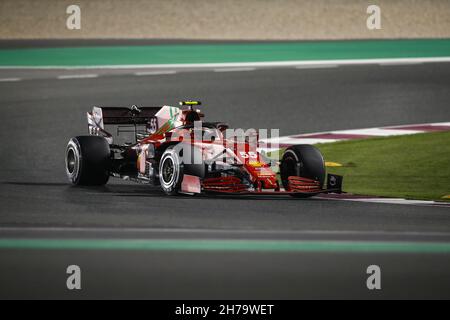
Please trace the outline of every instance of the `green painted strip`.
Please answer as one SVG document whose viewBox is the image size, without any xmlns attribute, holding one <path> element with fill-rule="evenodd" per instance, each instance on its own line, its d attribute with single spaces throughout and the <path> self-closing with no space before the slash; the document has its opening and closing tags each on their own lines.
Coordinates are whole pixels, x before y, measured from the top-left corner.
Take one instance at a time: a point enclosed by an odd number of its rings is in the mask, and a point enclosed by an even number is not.
<svg viewBox="0 0 450 320">
<path fill-rule="evenodd" d="M 372 40 L 350 41 L 322 41 L 302 42 L 218 44 L 176 45 L 130 46 L 51 48 L 0 49 L 0 66 L 86 66 L 158 64 L 252 62 L 345 59 L 358 59 L 432 57 L 445 57 L 450 56 L 450 39 L 418 39 L 416 40 Z"/>
<path fill-rule="evenodd" d="M 235 251 L 300 252 L 354 252 L 358 253 L 371 252 L 406 253 L 450 253 L 450 243 L 435 243 L 427 242 L 423 243 L 411 242 L 376 242 L 354 241 L 311 241 L 245 240 L 135 240 L 85 239 L 0 239 L 0 249 L 56 249 L 65 250 L 69 249 L 78 250 L 140 250 L 163 251 Z"/>
</svg>

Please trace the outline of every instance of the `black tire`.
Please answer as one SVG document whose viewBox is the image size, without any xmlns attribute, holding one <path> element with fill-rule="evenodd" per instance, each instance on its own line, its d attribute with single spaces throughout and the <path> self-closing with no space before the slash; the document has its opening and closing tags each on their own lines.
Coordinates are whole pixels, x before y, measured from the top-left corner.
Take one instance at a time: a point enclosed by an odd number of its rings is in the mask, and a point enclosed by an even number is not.
<svg viewBox="0 0 450 320">
<path fill-rule="evenodd" d="M 98 136 L 79 136 L 71 139 L 67 146 L 65 163 L 66 161 L 66 173 L 70 181 L 76 185 L 96 186 L 105 185 L 109 179 L 109 173 L 111 154 L 109 145 L 105 138 Z"/>
<path fill-rule="evenodd" d="M 325 180 L 326 172 L 324 160 L 322 155 L 318 149 L 311 145 L 295 145 L 286 149 L 283 155 L 280 166 L 280 174 L 283 187 L 287 190 L 289 189 L 288 180 L 288 176 L 297 176 L 316 180 L 320 182 L 320 187 L 323 187 Z M 292 196 L 301 197 L 307 197 L 310 195 L 300 194 L 295 194 Z"/>
<path fill-rule="evenodd" d="M 161 157 L 159 164 L 159 178 L 161 187 L 164 192 L 168 195 L 174 195 L 178 194 L 181 189 L 181 184 L 183 179 L 184 173 L 182 160 L 180 157 L 178 148 L 171 146 L 165 150 Z"/>
</svg>

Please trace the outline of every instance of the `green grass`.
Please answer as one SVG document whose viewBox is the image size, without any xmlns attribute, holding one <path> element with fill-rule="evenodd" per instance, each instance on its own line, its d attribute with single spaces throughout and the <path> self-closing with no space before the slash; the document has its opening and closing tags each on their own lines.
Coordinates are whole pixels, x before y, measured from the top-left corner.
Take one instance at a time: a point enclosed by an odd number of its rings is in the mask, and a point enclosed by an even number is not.
<svg viewBox="0 0 450 320">
<path fill-rule="evenodd" d="M 346 141 L 315 145 L 323 154 L 325 161 L 336 162 L 343 165 L 342 167 L 329 167 L 326 171 L 344 176 L 344 191 L 354 194 L 415 199 L 449 201 L 442 197 L 450 195 L 450 131 L 444 132 L 428 133 L 391 137 Z M 280 149 L 281 154 L 285 151 Z"/>
<path fill-rule="evenodd" d="M 441 200 L 443 196 L 450 195 L 450 132 L 437 132 L 412 135 L 349 141 L 316 145 L 322 152 L 326 161 L 339 162 L 344 167 L 336 167 L 328 168 L 329 172 L 344 175 L 344 190 L 349 193 L 393 197 L 400 197 L 410 199 Z"/>
</svg>

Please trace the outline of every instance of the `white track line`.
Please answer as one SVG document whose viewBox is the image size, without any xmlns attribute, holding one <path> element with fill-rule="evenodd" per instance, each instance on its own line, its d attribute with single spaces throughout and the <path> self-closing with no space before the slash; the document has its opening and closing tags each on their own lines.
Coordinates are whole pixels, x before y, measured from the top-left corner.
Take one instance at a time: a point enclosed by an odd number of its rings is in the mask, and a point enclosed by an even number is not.
<svg viewBox="0 0 450 320">
<path fill-rule="evenodd" d="M 450 122 L 441 122 L 439 123 L 430 123 L 431 126 L 450 126 Z"/>
<path fill-rule="evenodd" d="M 389 126 L 389 128 L 403 128 L 413 126 L 428 126 L 426 125 L 433 126 L 450 126 L 450 122 L 440 122 L 438 123 L 428 123 L 412 124 L 392 126 Z"/>
<path fill-rule="evenodd" d="M 388 204 L 403 205 L 426 206 L 450 208 L 450 203 L 444 202 L 431 201 L 423 200 L 411 200 L 400 198 L 381 198 L 383 197 L 377 198 L 370 197 L 364 198 L 342 198 L 332 197 L 334 198 L 321 197 L 319 196 L 320 199 L 334 200 L 343 201 L 364 202 L 369 203 L 375 203 Z"/>
<path fill-rule="evenodd" d="M 330 68 L 336 68 L 340 66 L 337 64 L 324 64 L 322 65 L 301 65 L 294 67 L 297 69 L 313 69 Z"/>
<path fill-rule="evenodd" d="M 98 76 L 98 74 L 84 74 L 80 75 L 61 75 L 56 78 L 62 80 L 69 79 L 78 79 L 93 78 L 97 78 Z"/>
<path fill-rule="evenodd" d="M 421 62 L 417 62 L 402 61 L 398 62 L 389 62 L 379 63 L 380 66 L 400 66 L 415 65 L 419 65 L 423 63 Z"/>
<path fill-rule="evenodd" d="M 421 205 L 429 205 L 440 204 L 434 201 L 416 200 L 409 200 L 401 198 L 368 198 L 366 199 L 348 199 L 346 200 L 353 201 L 358 201 L 376 203 L 400 204 Z"/>
<path fill-rule="evenodd" d="M 365 135 L 376 136 L 380 137 L 387 136 L 404 135 L 422 133 L 425 131 L 413 130 L 397 130 L 393 129 L 375 128 L 369 128 L 367 129 L 346 130 L 334 131 L 329 132 L 332 134 L 346 134 Z"/>
<path fill-rule="evenodd" d="M 339 141 L 336 139 L 331 139 L 309 138 L 296 138 L 289 136 L 285 136 L 287 137 L 271 138 L 262 140 L 261 142 L 268 144 L 275 144 L 275 143 L 288 145 L 299 144 L 299 140 L 301 144 L 310 144 L 327 143 Z"/>
<path fill-rule="evenodd" d="M 0 82 L 15 82 L 20 81 L 23 79 L 19 78 L 2 78 L 1 77 Z"/>
<path fill-rule="evenodd" d="M 220 69 L 215 69 L 212 71 L 217 72 L 234 72 L 249 71 L 253 71 L 256 69 L 254 68 L 218 68 Z"/>
<path fill-rule="evenodd" d="M 170 64 L 136 64 L 114 65 L 102 65 L 80 66 L 67 66 L 63 65 L 55 66 L 0 66 L 0 69 L 64 69 L 68 70 L 83 69 L 163 69 L 186 68 L 234 68 L 257 67 L 284 67 L 307 66 L 334 65 L 358 65 L 396 63 L 425 63 L 450 62 L 450 57 L 421 57 L 417 58 L 393 58 L 371 59 L 348 59 L 326 60 L 311 60 L 277 61 L 255 62 L 243 62 L 221 63 L 192 63 Z"/>
<path fill-rule="evenodd" d="M 135 72 L 134 75 L 139 76 L 144 76 L 161 75 L 169 75 L 178 73 L 174 70 L 169 70 L 167 71 L 151 71 Z"/>
</svg>

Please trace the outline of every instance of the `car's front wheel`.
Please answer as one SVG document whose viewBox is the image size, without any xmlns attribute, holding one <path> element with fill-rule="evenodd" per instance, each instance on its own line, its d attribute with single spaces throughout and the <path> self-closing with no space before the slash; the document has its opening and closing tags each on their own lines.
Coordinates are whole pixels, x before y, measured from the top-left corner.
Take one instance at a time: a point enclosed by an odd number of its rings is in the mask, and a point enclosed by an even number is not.
<svg viewBox="0 0 450 320">
<path fill-rule="evenodd" d="M 295 145 L 286 149 L 283 155 L 280 165 L 280 175 L 283 186 L 286 190 L 290 190 L 289 177 L 298 177 L 310 179 L 318 182 L 318 187 L 321 188 L 324 184 L 326 172 L 324 160 L 322 155 L 318 149 L 311 145 Z M 293 196 L 298 197 L 307 197 L 311 195 L 305 193 L 301 193 L 295 194 L 294 192 Z"/>
</svg>

